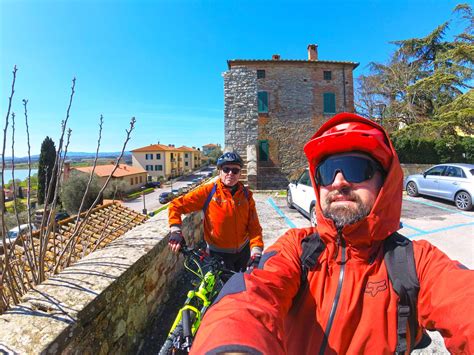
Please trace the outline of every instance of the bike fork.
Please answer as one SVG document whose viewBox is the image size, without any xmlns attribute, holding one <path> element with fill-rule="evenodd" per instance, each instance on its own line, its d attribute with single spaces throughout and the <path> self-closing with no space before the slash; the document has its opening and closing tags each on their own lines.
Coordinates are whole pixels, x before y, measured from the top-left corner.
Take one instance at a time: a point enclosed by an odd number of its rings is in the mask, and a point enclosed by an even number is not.
<svg viewBox="0 0 474 355">
<path fill-rule="evenodd" d="M 187 310 L 183 310 L 182 314 L 183 334 L 184 341 L 183 348 L 187 349 L 188 353 L 190 349 L 192 344 L 192 327 L 190 311 L 189 309 L 185 309 Z"/>
</svg>

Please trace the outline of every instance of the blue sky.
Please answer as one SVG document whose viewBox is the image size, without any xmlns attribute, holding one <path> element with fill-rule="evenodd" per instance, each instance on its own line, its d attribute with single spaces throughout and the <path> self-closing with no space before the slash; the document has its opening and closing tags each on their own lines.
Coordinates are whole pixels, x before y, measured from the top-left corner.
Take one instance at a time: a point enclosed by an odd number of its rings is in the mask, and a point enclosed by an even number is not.
<svg viewBox="0 0 474 355">
<path fill-rule="evenodd" d="M 343 60 L 360 62 L 355 77 L 366 71 L 367 64 L 372 61 L 385 62 L 394 48 L 388 41 L 424 36 L 450 17 L 452 9 L 461 1 L 439 0 L 424 1 L 412 0 L 384 1 L 245 1 L 214 1 L 66 0 L 0 0 L 0 110 L 3 130 L 11 84 L 13 66 L 17 64 L 18 70 L 13 109 L 17 116 L 15 156 L 25 156 L 27 151 L 22 99 L 28 99 L 30 134 L 32 154 L 38 154 L 42 140 L 48 135 L 57 143 L 59 138 L 61 120 L 65 118 L 72 78 L 76 77 L 76 90 L 69 123 L 72 133 L 70 151 L 95 151 L 100 114 L 104 114 L 104 128 L 101 152 L 120 151 L 131 116 L 138 120 L 127 150 L 154 143 L 199 146 L 209 143 L 224 143 L 223 73 L 227 68 L 227 59 L 270 59 L 272 54 L 280 54 L 283 59 L 307 59 L 307 44 L 317 43 L 320 60 Z M 11 155 L 11 143 L 7 142 L 6 156 Z"/>
</svg>

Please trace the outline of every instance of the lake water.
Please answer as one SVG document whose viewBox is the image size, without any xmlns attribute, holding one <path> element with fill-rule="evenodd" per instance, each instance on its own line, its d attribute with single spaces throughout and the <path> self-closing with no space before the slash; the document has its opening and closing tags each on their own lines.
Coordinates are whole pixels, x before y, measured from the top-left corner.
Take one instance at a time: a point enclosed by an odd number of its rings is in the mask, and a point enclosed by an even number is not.
<svg viewBox="0 0 474 355">
<path fill-rule="evenodd" d="M 24 180 L 28 177 L 28 169 L 15 169 L 14 174 L 15 172 L 15 179 Z M 5 169 L 4 174 L 4 176 L 5 182 L 9 182 L 12 178 L 12 170 L 10 169 Z M 31 169 L 31 176 L 32 176 L 37 173 L 38 170 L 36 169 Z"/>
</svg>

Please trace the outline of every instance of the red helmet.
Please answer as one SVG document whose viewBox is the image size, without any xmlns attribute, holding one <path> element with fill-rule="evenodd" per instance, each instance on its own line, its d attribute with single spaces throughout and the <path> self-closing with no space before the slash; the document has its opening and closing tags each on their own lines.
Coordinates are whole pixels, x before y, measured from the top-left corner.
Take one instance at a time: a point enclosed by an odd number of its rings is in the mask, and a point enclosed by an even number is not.
<svg viewBox="0 0 474 355">
<path fill-rule="evenodd" d="M 305 146 L 304 150 L 308 160 L 313 170 L 323 158 L 327 156 L 354 151 L 360 151 L 368 154 L 378 161 L 388 173 L 391 164 L 393 155 L 388 135 L 382 127 L 373 121 L 351 113 L 341 113 L 336 115 L 321 126 Z"/>
</svg>

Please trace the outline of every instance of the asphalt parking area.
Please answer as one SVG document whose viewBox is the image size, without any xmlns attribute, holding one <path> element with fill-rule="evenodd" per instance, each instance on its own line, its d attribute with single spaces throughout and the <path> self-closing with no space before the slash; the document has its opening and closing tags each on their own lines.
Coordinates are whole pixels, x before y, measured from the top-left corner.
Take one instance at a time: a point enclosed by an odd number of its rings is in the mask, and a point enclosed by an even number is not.
<svg viewBox="0 0 474 355">
<path fill-rule="evenodd" d="M 404 196 L 403 200 L 401 221 L 403 226 L 399 232 L 409 238 L 415 240 L 423 239 L 427 240 L 439 248 L 453 259 L 458 260 L 470 269 L 474 269 L 474 211 L 461 211 L 448 201 L 419 197 L 415 198 Z M 287 208 L 285 196 L 281 196 L 276 193 L 258 193 L 254 194 L 260 221 L 262 225 L 265 243 L 266 247 L 270 245 L 290 228 L 301 228 L 310 226 L 310 222 L 296 210 Z"/>
</svg>

